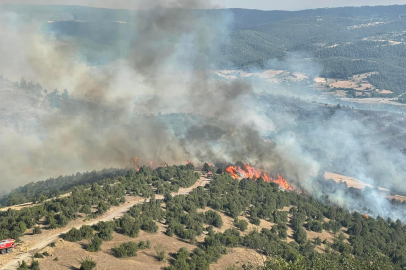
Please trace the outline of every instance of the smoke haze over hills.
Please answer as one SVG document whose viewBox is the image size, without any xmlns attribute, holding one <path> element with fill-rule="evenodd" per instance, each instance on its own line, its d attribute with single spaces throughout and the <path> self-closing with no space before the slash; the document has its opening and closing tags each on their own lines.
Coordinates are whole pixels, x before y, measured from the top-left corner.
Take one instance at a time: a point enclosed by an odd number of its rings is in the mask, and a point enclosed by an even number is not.
<svg viewBox="0 0 406 270">
<path fill-rule="evenodd" d="M 302 109 L 290 110 L 273 104 L 274 96 L 260 95 L 255 83 L 245 80 L 228 80 L 216 77 L 212 72 L 221 53 L 221 45 L 231 30 L 234 18 L 230 12 L 209 13 L 177 8 L 216 8 L 205 1 L 185 1 L 173 1 L 171 6 L 178 9 L 157 8 L 131 17 L 131 35 L 120 33 L 113 43 L 123 54 L 121 58 L 107 65 L 91 66 L 86 64 L 74 38 L 59 39 L 43 30 L 43 22 L 33 20 L 28 23 L 15 13 L 3 12 L 0 18 L 0 33 L 5 42 L 0 45 L 0 73 L 10 78 L 21 76 L 52 88 L 61 87 L 68 89 L 71 97 L 58 109 L 47 106 L 46 98 L 39 97 L 30 103 L 31 109 L 27 112 L 15 110 L 11 104 L 2 114 L 3 129 L 0 134 L 0 167 L 2 188 L 9 189 L 25 183 L 63 174 L 114 166 L 123 167 L 130 165 L 136 156 L 144 163 L 184 163 L 189 154 L 194 162 L 248 162 L 274 174 L 280 173 L 297 187 L 318 197 L 324 196 L 316 180 L 326 167 L 333 167 L 369 183 L 394 188 L 403 184 L 406 167 L 406 159 L 399 149 L 392 145 L 381 143 L 382 139 L 366 135 L 366 131 L 380 128 L 362 123 L 351 111 L 314 106 L 309 109 L 309 117 L 302 116 Z M 371 213 L 387 216 L 402 217 L 403 212 L 395 212 L 384 198 L 372 193 L 366 201 L 353 201 L 339 190 L 329 195 L 332 201 L 357 211 L 369 206 L 371 201 L 377 202 Z M 292 58 L 285 62 L 294 68 L 301 65 L 318 73 L 320 68 Z M 170 119 L 169 114 L 190 114 L 181 125 L 176 117 Z M 4 82 L 4 87 L 10 92 L 15 91 L 9 82 Z M 23 117 L 34 117 L 35 121 L 27 123 Z M 164 1 L 153 1 L 153 5 L 162 6 Z M 94 27 L 94 34 L 105 29 Z M 399 126 L 404 123 L 403 117 L 399 116 Z M 279 95 L 279 90 L 269 89 Z"/>
</svg>

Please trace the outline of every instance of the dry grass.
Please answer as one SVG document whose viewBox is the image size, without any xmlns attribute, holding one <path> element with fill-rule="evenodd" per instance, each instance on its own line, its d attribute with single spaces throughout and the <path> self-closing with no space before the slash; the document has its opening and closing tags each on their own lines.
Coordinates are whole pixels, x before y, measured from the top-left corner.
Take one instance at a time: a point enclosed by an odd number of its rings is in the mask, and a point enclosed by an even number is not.
<svg viewBox="0 0 406 270">
<path fill-rule="evenodd" d="M 100 252 L 94 253 L 87 252 L 83 247 L 87 244 L 87 241 L 82 241 L 78 243 L 71 243 L 63 240 L 59 240 L 56 246 L 52 251 L 48 251 L 52 256 L 40 260 L 41 269 L 66 269 L 79 268 L 79 260 L 89 256 L 97 263 L 97 269 L 101 270 L 106 269 L 160 269 L 166 265 L 168 267 L 168 261 L 165 263 L 157 261 L 154 246 L 161 244 L 166 251 L 168 260 L 171 260 L 169 254 L 177 252 L 180 248 L 185 247 L 190 251 L 197 247 L 175 237 L 169 237 L 164 234 L 165 229 L 163 225 L 159 223 L 159 231 L 154 234 L 149 234 L 141 231 L 139 237 L 133 238 L 115 233 L 113 233 L 113 241 L 103 242 L 102 249 Z M 151 248 L 143 250 L 139 250 L 136 257 L 119 259 L 114 256 L 111 249 L 118 246 L 122 243 L 131 241 L 136 242 L 149 240 L 151 241 Z M 58 261 L 54 261 L 54 257 L 58 257 Z"/>
<path fill-rule="evenodd" d="M 334 173 L 329 172 L 325 172 L 325 179 L 332 179 L 336 182 L 338 183 L 345 182 L 349 188 L 350 187 L 351 187 L 359 189 L 365 189 L 365 187 L 374 188 L 376 188 L 375 187 L 371 185 L 354 178 Z M 406 201 L 406 196 L 394 195 L 392 195 L 388 194 L 389 190 L 385 188 L 379 187 L 377 187 L 379 191 L 382 191 L 381 195 L 391 200 L 392 199 L 398 200 L 402 202 Z"/>
<path fill-rule="evenodd" d="M 330 172 L 325 172 L 325 179 L 332 179 L 336 182 L 338 183 L 345 182 L 349 188 L 350 187 L 351 187 L 359 189 L 365 189 L 365 187 L 368 187 L 373 188 L 373 186 L 371 185 L 354 178 L 338 174 Z"/>
<path fill-rule="evenodd" d="M 250 263 L 257 266 L 262 266 L 266 260 L 265 256 L 260 254 L 253 250 L 242 248 L 233 248 L 227 250 L 228 254 L 222 256 L 218 261 L 218 262 L 210 265 L 210 270 L 221 270 L 226 268 L 230 266 L 234 266 L 240 267 L 246 264 Z"/>
<path fill-rule="evenodd" d="M 84 248 L 87 243 L 87 240 L 76 243 L 67 242 L 61 239 L 58 240 L 55 248 L 46 247 L 43 251 L 47 251 L 51 256 L 40 260 L 41 269 L 71 269 L 79 267 L 79 260 L 89 256 L 98 264 L 97 269 L 112 269 L 116 268 L 127 269 L 161 269 L 173 259 L 169 254 L 176 253 L 180 248 L 185 247 L 191 252 L 197 246 L 191 244 L 187 241 L 180 239 L 176 236 L 170 237 L 165 234 L 166 226 L 158 222 L 159 230 L 156 234 L 151 234 L 141 231 L 139 237 L 133 238 L 114 233 L 112 241 L 104 242 L 101 251 L 96 253 L 89 253 Z M 266 258 L 255 251 L 243 248 L 229 248 L 227 254 L 221 257 L 218 262 L 210 266 L 211 269 L 224 269 L 231 265 L 241 266 L 250 262 L 255 265 L 262 265 Z M 124 242 L 133 241 L 137 242 L 149 240 L 151 241 L 151 248 L 139 251 L 137 257 L 123 259 L 119 259 L 113 256 L 112 249 Z M 307 231 L 308 240 L 317 237 L 332 243 L 335 235 L 325 231 L 319 233 Z M 161 244 L 167 252 L 167 256 L 168 262 L 164 263 L 159 262 L 156 258 L 156 254 L 153 248 L 156 244 Z M 227 229 L 234 228 L 233 219 L 223 213 L 217 211 L 221 216 L 223 220 L 223 225 L 221 229 L 215 228 L 215 230 L 223 232 Z M 246 234 L 253 230 L 259 231 L 263 228 L 271 229 L 273 223 L 262 220 L 260 226 L 250 224 L 249 229 L 241 234 Z M 288 229 L 288 242 L 293 241 L 293 232 L 291 228 Z M 324 246 L 323 244 L 315 249 L 320 252 L 324 252 Z M 197 245 L 203 242 L 205 235 L 198 238 Z M 200 212 L 205 211 L 212 210 L 211 208 L 199 209 Z M 289 211 L 291 207 L 286 207 L 281 211 Z M 239 219 L 244 219 L 248 221 L 246 217 L 240 215 Z M 58 256 L 58 261 L 53 260 Z M 345 235 L 348 240 L 348 234 Z"/>
</svg>

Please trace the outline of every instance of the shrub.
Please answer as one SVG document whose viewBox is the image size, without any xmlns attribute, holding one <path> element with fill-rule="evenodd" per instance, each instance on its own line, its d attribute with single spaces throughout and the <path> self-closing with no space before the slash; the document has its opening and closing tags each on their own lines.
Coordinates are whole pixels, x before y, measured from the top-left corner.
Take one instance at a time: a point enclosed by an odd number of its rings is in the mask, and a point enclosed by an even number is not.
<svg viewBox="0 0 406 270">
<path fill-rule="evenodd" d="M 42 232 L 41 228 L 39 226 L 35 226 L 33 229 L 33 234 L 41 234 Z"/>
<path fill-rule="evenodd" d="M 138 245 L 139 250 L 140 249 L 144 249 L 148 248 L 148 246 L 146 242 L 144 241 L 140 241 Z"/>
<path fill-rule="evenodd" d="M 30 269 L 33 270 L 40 270 L 39 263 L 37 260 L 32 260 L 31 266 Z"/>
<path fill-rule="evenodd" d="M 47 257 L 51 255 L 46 251 L 42 253 L 42 255 L 47 256 Z"/>
<path fill-rule="evenodd" d="M 90 242 L 87 247 L 87 250 L 90 252 L 96 252 L 101 250 L 101 246 L 103 241 L 96 235 L 90 240 Z"/>
<path fill-rule="evenodd" d="M 45 257 L 41 254 L 37 252 L 37 253 L 34 254 L 34 258 L 43 258 Z"/>
<path fill-rule="evenodd" d="M 22 261 L 22 263 L 20 265 L 17 269 L 20 270 L 28 270 L 28 266 L 25 261 Z"/>
<path fill-rule="evenodd" d="M 125 242 L 127 243 L 123 243 L 118 247 L 114 248 L 113 251 L 116 257 L 120 258 L 131 257 L 137 256 L 137 252 L 139 245 L 138 245 L 134 242 Z"/>
<path fill-rule="evenodd" d="M 294 232 L 293 236 L 297 243 L 302 244 L 300 243 L 305 243 L 307 240 L 307 234 L 305 230 L 301 227 L 300 227 Z"/>
<path fill-rule="evenodd" d="M 222 218 L 221 217 L 217 212 L 210 210 L 205 212 L 206 223 L 210 225 L 212 225 L 218 228 L 221 228 L 223 224 Z"/>
<path fill-rule="evenodd" d="M 91 239 L 93 236 L 93 231 L 94 231 L 92 227 L 87 225 L 83 225 L 80 229 L 79 232 L 80 230 L 80 234 L 82 238 L 83 239 Z"/>
<path fill-rule="evenodd" d="M 321 222 L 314 220 L 308 223 L 308 230 L 309 228 L 312 232 L 313 231 L 321 233 L 323 230 L 323 226 Z"/>
<path fill-rule="evenodd" d="M 258 217 L 251 217 L 250 222 L 255 225 L 259 226 L 261 221 L 260 220 Z"/>
<path fill-rule="evenodd" d="M 146 219 L 148 220 L 145 220 L 141 226 L 141 229 L 149 233 L 156 233 L 158 230 L 159 229 L 155 222 L 151 219 Z"/>
<path fill-rule="evenodd" d="M 154 247 L 154 248 L 156 252 L 158 261 L 162 261 L 164 260 L 166 256 L 166 252 L 162 245 L 160 244 Z"/>
<path fill-rule="evenodd" d="M 81 265 L 80 270 L 91 270 L 95 268 L 97 264 L 88 257 L 86 259 L 81 261 L 80 263 Z"/>
<path fill-rule="evenodd" d="M 71 242 L 75 242 L 79 241 L 83 239 L 79 230 L 78 230 L 74 227 L 65 235 L 64 239 Z"/>
<path fill-rule="evenodd" d="M 53 247 L 57 246 L 56 245 L 56 244 L 57 243 L 53 242 L 48 246 Z"/>
<path fill-rule="evenodd" d="M 113 234 L 113 230 L 110 228 L 103 228 L 99 233 L 98 235 L 102 240 L 107 241 L 111 241 L 113 239 L 112 232 Z"/>
<path fill-rule="evenodd" d="M 241 230 L 241 231 L 245 231 L 248 227 L 248 222 L 244 220 L 239 220 L 237 219 L 235 223 L 235 226 Z"/>
</svg>

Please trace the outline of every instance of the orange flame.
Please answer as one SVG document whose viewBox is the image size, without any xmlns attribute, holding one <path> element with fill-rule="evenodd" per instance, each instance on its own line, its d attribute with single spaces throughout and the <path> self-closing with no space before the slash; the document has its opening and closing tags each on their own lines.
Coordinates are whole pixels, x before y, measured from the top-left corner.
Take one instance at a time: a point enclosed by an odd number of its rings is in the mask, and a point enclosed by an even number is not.
<svg viewBox="0 0 406 270">
<path fill-rule="evenodd" d="M 230 174 L 233 178 L 239 179 L 246 178 L 250 178 L 256 180 L 261 177 L 263 178 L 265 182 L 273 182 L 277 184 L 286 190 L 292 191 L 294 190 L 286 180 L 282 176 L 278 175 L 278 178 L 274 178 L 267 176 L 267 174 L 266 173 L 254 168 L 248 164 L 244 164 L 244 168 L 234 166 L 230 166 L 225 169 L 226 172 Z"/>
<path fill-rule="evenodd" d="M 369 215 L 365 214 L 363 215 L 368 219 L 369 219 Z"/>
<path fill-rule="evenodd" d="M 134 162 L 137 168 L 137 172 L 138 171 L 140 170 L 140 167 L 138 163 L 139 159 L 138 158 L 134 158 Z"/>
</svg>

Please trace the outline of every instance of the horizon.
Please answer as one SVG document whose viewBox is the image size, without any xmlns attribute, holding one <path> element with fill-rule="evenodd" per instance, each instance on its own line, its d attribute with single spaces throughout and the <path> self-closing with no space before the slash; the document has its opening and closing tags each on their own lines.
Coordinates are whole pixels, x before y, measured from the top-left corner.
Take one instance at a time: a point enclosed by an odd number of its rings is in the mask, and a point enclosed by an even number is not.
<svg viewBox="0 0 406 270">
<path fill-rule="evenodd" d="M 227 1 L 215 0 L 203 6 L 196 6 L 192 4 L 185 8 L 196 9 L 244 9 L 268 11 L 297 11 L 311 9 L 325 9 L 351 7 L 361 7 L 366 6 L 370 7 L 400 5 L 401 6 L 406 5 L 406 0 L 380 1 L 369 0 L 347 1 L 341 1 L 337 4 L 333 3 L 339 1 L 322 1 L 314 0 L 306 1 L 290 0 L 286 1 L 282 4 L 262 3 L 258 3 L 262 0 L 251 1 L 248 5 L 241 0 L 233 1 L 225 0 Z M 152 5 L 150 4 L 145 8 L 145 1 L 130 2 L 127 0 L 119 0 L 114 3 L 110 0 L 100 1 L 90 0 L 84 1 L 76 0 L 72 0 L 67 4 L 61 0 L 39 0 L 26 2 L 26 0 L 0 0 L 0 5 L 40 5 L 69 6 L 75 6 L 123 10 L 139 10 L 155 8 L 163 5 Z M 170 8 L 175 8 L 179 6 L 170 2 L 164 4 L 163 7 Z M 297 2 L 301 4 L 293 4 L 293 2 Z M 298 8 L 289 8 L 293 6 Z"/>
</svg>

